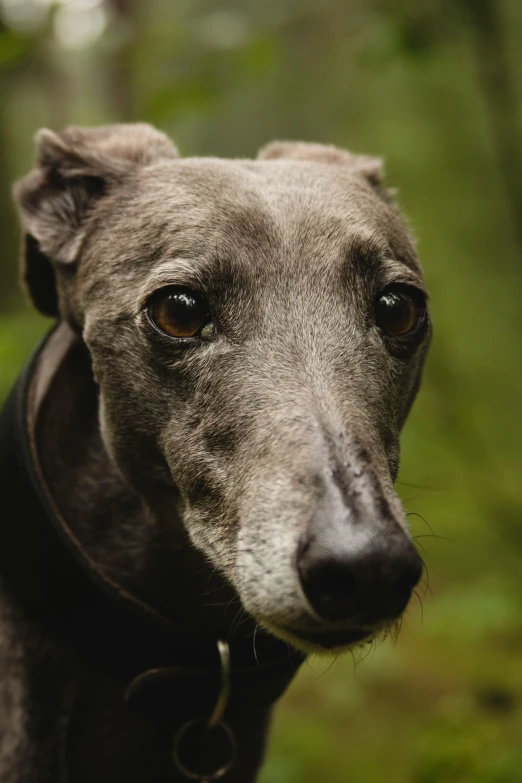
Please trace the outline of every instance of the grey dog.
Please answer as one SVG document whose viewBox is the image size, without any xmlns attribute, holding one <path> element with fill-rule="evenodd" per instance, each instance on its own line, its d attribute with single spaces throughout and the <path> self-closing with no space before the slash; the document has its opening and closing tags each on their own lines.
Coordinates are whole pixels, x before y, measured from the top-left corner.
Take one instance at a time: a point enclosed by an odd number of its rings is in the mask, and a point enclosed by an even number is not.
<svg viewBox="0 0 522 783">
<path fill-rule="evenodd" d="M 399 434 L 417 391 L 431 330 L 421 271 L 411 238 L 382 183 L 381 161 L 320 144 L 275 142 L 262 149 L 256 160 L 182 159 L 167 136 L 144 124 L 38 133 L 37 167 L 14 188 L 24 234 L 24 277 L 35 307 L 58 321 L 32 363 L 25 397 L 28 459 L 46 516 L 58 521 L 71 557 L 59 555 L 69 569 L 78 561 L 87 581 L 123 615 L 126 601 L 159 618 L 170 618 L 190 639 L 225 640 L 231 648 L 245 642 L 262 671 L 263 644 L 306 653 L 345 650 L 388 632 L 397 623 L 421 574 L 422 564 L 408 532 L 405 513 L 393 487 L 399 465 Z M 0 573 L 0 780 L 5 783 L 163 783 L 187 779 L 171 757 L 173 731 L 191 711 L 167 721 L 164 714 L 150 719 L 128 708 L 128 685 L 117 676 L 149 634 L 141 631 L 106 667 L 119 635 L 101 652 L 96 614 L 71 599 L 66 622 L 52 624 L 67 596 L 67 582 L 40 611 L 39 602 L 61 566 L 41 556 L 37 524 L 11 554 L 26 494 L 21 492 L 2 522 L 5 555 Z M 226 720 L 237 758 L 230 771 L 195 772 L 192 779 L 247 783 L 256 779 L 272 704 L 263 704 L 253 664 Z M 173 686 L 163 660 L 147 679 L 161 678 L 154 704 L 184 689 L 184 664 L 178 666 Z M 62 546 L 46 532 L 41 546 Z M 234 679 L 222 659 L 216 671 Z M 195 678 L 193 694 L 205 690 Z"/>
</svg>

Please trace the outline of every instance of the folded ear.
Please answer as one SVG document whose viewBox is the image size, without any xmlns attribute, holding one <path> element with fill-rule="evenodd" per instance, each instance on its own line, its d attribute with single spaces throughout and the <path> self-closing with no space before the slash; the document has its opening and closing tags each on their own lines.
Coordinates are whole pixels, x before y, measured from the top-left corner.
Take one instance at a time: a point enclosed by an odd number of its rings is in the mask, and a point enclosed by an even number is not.
<svg viewBox="0 0 522 783">
<path fill-rule="evenodd" d="M 258 154 L 258 159 L 263 160 L 290 159 L 316 162 L 343 166 L 349 168 L 356 174 L 364 178 L 375 188 L 381 192 L 381 188 L 383 176 L 383 163 L 381 159 L 362 155 L 355 155 L 332 145 L 324 145 L 315 143 L 275 141 L 262 148 Z"/>
<path fill-rule="evenodd" d="M 19 211 L 24 234 L 23 253 L 23 276 L 33 303 L 44 314 L 58 316 L 58 296 L 56 288 L 56 273 L 60 266 L 71 264 L 75 261 L 90 218 L 99 200 L 120 182 L 136 167 L 150 165 L 164 158 L 178 157 L 177 149 L 164 134 L 145 124 L 129 124 L 88 128 L 70 127 L 60 133 L 42 130 L 36 136 L 37 168 L 15 185 L 14 194 Z"/>
</svg>

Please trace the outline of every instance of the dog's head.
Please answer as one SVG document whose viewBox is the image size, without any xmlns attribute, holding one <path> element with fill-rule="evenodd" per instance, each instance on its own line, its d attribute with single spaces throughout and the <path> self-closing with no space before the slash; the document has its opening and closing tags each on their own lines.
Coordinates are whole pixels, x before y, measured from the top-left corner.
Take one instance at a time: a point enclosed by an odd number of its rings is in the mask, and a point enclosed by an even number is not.
<svg viewBox="0 0 522 783">
<path fill-rule="evenodd" d="M 430 330 L 420 267 L 410 238 L 381 185 L 380 161 L 320 145 L 277 142 L 262 150 L 257 160 L 181 159 L 167 137 L 144 124 L 89 129 L 71 128 L 58 135 L 45 130 L 38 135 L 38 166 L 15 189 L 26 239 L 25 278 L 35 304 L 42 311 L 68 320 L 82 334 L 90 352 L 100 392 L 100 419 L 104 442 L 115 463 L 164 524 L 182 522 L 192 542 L 235 588 L 246 610 L 260 623 L 299 646 L 317 649 L 344 647 L 393 624 L 405 608 L 422 568 L 408 533 L 405 514 L 392 485 L 398 469 L 399 433 L 417 390 Z"/>
</svg>

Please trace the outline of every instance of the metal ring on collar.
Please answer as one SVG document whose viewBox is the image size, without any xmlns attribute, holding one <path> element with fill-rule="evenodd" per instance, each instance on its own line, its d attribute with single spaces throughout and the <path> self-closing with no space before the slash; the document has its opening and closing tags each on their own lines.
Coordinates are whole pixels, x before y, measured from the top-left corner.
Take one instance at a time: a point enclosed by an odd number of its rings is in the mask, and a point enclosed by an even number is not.
<svg viewBox="0 0 522 783">
<path fill-rule="evenodd" d="M 176 767 L 187 779 L 204 783 L 220 780 L 232 767 L 236 759 L 237 749 L 234 733 L 227 723 L 220 722 L 211 726 L 206 719 L 198 718 L 184 724 L 175 736 L 173 748 L 173 759 Z M 216 738 L 218 743 L 227 742 L 223 759 L 220 759 L 215 769 L 198 771 L 193 768 L 193 761 L 184 757 L 190 750 L 190 744 L 192 744 L 192 751 L 197 750 L 197 756 L 205 756 L 211 743 L 216 743 Z"/>
<path fill-rule="evenodd" d="M 235 761 L 237 753 L 236 741 L 233 731 L 222 719 L 228 703 L 230 691 L 230 650 L 227 642 L 218 639 L 217 646 L 220 658 L 221 672 L 221 687 L 214 709 L 209 719 L 199 718 L 187 722 L 179 729 L 174 738 L 172 755 L 175 766 L 186 778 L 204 783 L 209 783 L 220 779 L 230 770 Z M 192 768 L 193 761 L 182 758 L 190 750 L 189 746 L 192 741 L 192 750 L 197 749 L 197 757 L 205 757 L 205 752 L 217 747 L 216 738 L 219 743 L 225 742 L 228 746 L 223 759 L 219 759 L 215 770 L 198 772 Z"/>
</svg>

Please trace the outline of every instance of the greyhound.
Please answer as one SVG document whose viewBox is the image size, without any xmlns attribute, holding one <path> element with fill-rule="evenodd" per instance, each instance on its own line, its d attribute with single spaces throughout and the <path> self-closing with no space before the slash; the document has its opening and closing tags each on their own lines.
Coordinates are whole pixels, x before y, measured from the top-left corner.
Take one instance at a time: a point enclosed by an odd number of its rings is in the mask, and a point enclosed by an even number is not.
<svg viewBox="0 0 522 783">
<path fill-rule="evenodd" d="M 399 434 L 417 391 L 431 330 L 422 275 L 412 240 L 382 182 L 381 161 L 330 146 L 297 142 L 272 142 L 254 159 L 181 158 L 168 137 L 143 123 L 37 133 L 37 167 L 14 187 L 24 236 L 24 280 L 35 307 L 56 320 L 16 384 L 1 419 L 0 465 L 4 510 L 0 531 L 0 780 L 4 783 L 162 783 L 191 780 L 251 783 L 258 776 L 272 707 L 308 653 L 333 653 L 361 645 L 394 629 L 421 575 L 422 564 L 408 532 L 406 516 L 393 487 L 399 464 Z"/>
</svg>

